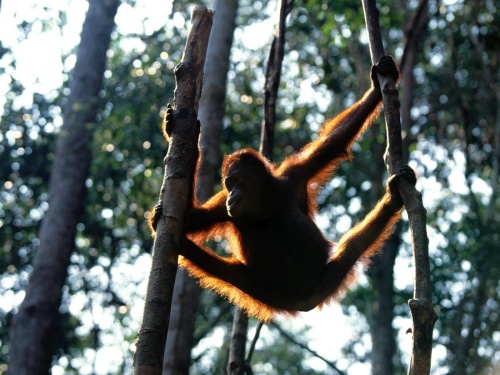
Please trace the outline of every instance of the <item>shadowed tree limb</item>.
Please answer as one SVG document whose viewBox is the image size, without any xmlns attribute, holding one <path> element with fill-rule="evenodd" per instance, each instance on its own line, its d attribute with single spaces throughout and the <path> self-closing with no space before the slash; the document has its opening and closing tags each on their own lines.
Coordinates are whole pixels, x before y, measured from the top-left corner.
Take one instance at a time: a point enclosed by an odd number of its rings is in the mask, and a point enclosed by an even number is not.
<svg viewBox="0 0 500 375">
<path fill-rule="evenodd" d="M 191 20 L 191 28 L 186 43 L 182 59 L 175 69 L 176 87 L 174 94 L 174 114 L 175 124 L 170 135 L 169 147 L 165 161 L 165 173 L 160 195 L 163 213 L 158 223 L 153 249 L 152 263 L 149 277 L 142 324 L 138 335 L 137 350 L 134 357 L 134 374 L 161 374 L 164 351 L 167 333 L 181 238 L 183 234 L 184 217 L 198 155 L 198 141 L 199 127 L 197 123 L 197 115 L 202 86 L 204 62 L 214 13 L 201 6 L 194 9 Z"/>
<path fill-rule="evenodd" d="M 432 305 L 428 251 L 428 239 L 426 231 L 426 211 L 422 203 L 421 194 L 409 183 L 402 180 L 399 187 L 409 219 L 413 248 L 415 271 L 414 277 L 415 281 L 414 295 L 409 304 L 412 314 L 412 328 L 413 340 L 411 361 L 407 374 L 414 375 L 429 374 L 432 350 L 432 330 L 437 317 Z M 397 173 L 407 162 L 403 155 L 402 144 L 398 92 L 392 77 L 379 77 L 383 98 L 387 130 L 387 148 L 385 158 L 388 169 L 391 174 Z M 376 63 L 384 54 L 379 22 L 379 13 L 377 9 L 375 0 L 362 0 L 366 24 L 369 36 L 370 51 L 372 63 Z"/>
<path fill-rule="evenodd" d="M 227 78 L 230 62 L 230 54 L 236 22 L 238 0 L 214 0 L 212 4 L 214 12 L 213 24 L 208 45 L 204 70 L 203 88 L 198 113 L 198 117 L 201 124 L 199 144 L 200 148 L 200 157 L 197 165 L 195 193 L 198 203 L 204 203 L 213 195 L 215 186 L 220 182 L 219 170 L 222 163 L 222 154 L 220 144 L 226 105 Z M 168 336 L 166 344 L 163 368 L 163 373 L 171 375 L 184 375 L 188 373 L 190 365 L 195 362 L 191 355 L 192 350 L 206 333 L 195 333 L 196 317 L 201 293 L 201 289 L 196 279 L 190 276 L 187 270 L 179 270 L 176 276 Z M 219 316 L 229 310 L 229 301 L 220 311 Z M 206 322 L 207 328 L 210 329 L 210 322 Z M 221 322 L 211 320 L 214 325 Z"/>
</svg>

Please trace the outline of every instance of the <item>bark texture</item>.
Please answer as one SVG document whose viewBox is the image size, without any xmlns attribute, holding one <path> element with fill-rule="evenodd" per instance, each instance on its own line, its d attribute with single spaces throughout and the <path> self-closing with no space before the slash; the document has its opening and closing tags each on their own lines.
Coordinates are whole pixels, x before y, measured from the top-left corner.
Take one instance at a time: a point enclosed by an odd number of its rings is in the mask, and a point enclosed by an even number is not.
<svg viewBox="0 0 500 375">
<path fill-rule="evenodd" d="M 248 318 L 242 310 L 237 308 L 234 314 L 230 348 L 227 370 L 227 373 L 231 375 L 242 375 L 246 373 L 245 353 L 248 325 Z"/>
<path fill-rule="evenodd" d="M 90 144 L 95 124 L 106 59 L 106 54 L 114 25 L 114 18 L 119 4 L 118 0 L 99 1 L 91 0 L 81 34 L 81 41 L 77 51 L 77 60 L 73 73 L 67 105 L 64 110 L 63 125 L 58 140 L 57 149 L 49 185 L 49 208 L 42 223 L 39 235 L 40 243 L 35 256 L 33 270 L 26 292 L 26 296 L 13 320 L 10 332 L 11 347 L 10 351 L 9 372 L 13 374 L 27 375 L 48 374 L 54 349 L 54 326 L 59 317 L 58 309 L 61 302 L 62 288 L 66 278 L 70 257 L 74 247 L 76 228 L 83 212 L 86 190 L 85 181 L 88 177 L 91 158 Z"/>
<path fill-rule="evenodd" d="M 220 142 L 223 118 L 225 113 L 226 84 L 230 53 L 232 43 L 238 4 L 238 0 L 215 0 L 214 5 L 214 23 L 208 45 L 202 95 L 200 100 L 199 117 L 201 125 L 201 136 L 200 140 L 201 156 L 197 177 L 196 195 L 199 202 L 204 202 L 214 193 L 214 186 L 219 180 L 218 174 L 221 160 Z M 188 374 L 191 360 L 191 351 L 194 341 L 195 318 L 201 290 L 195 279 L 189 276 L 185 270 L 179 270 L 176 277 L 172 305 L 170 326 L 166 345 L 163 369 L 164 374 L 175 375 Z"/>
<path fill-rule="evenodd" d="M 174 111 L 175 125 L 172 130 L 169 147 L 165 161 L 166 165 L 160 196 L 163 214 L 158 223 L 153 249 L 153 255 L 146 296 L 143 319 L 139 333 L 136 352 L 134 358 L 134 373 L 142 375 L 147 374 L 161 374 L 168 327 L 180 245 L 183 234 L 183 222 L 198 153 L 197 144 L 199 130 L 197 124 L 197 115 L 202 86 L 204 62 L 212 23 L 213 14 L 204 7 L 196 7 L 192 13 L 191 26 L 181 63 L 175 68 L 176 88 L 174 94 L 175 106 Z"/>
<path fill-rule="evenodd" d="M 413 326 L 412 330 L 413 338 L 412 356 L 408 373 L 421 375 L 429 374 L 432 350 L 432 330 L 437 317 L 432 305 L 431 298 L 430 271 L 428 251 L 428 238 L 426 230 L 426 211 L 422 203 L 421 194 L 407 181 L 402 180 L 399 187 L 409 219 L 413 249 L 415 269 L 415 279 L 414 298 L 408 302 L 412 313 Z M 402 166 L 407 163 L 403 153 L 402 144 L 398 92 L 392 77 L 379 77 L 382 90 L 384 107 L 387 129 L 387 142 L 386 163 L 391 174 L 397 173 Z M 384 53 L 379 23 L 379 13 L 377 9 L 375 0 L 363 0 L 364 13 L 369 36 L 370 52 L 374 64 Z"/>
</svg>

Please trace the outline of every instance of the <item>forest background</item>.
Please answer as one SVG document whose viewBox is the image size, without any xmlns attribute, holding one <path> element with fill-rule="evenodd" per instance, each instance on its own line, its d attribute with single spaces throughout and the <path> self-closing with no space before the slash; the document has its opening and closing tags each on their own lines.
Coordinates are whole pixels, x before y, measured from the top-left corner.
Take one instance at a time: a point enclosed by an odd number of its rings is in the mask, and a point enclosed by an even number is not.
<svg viewBox="0 0 500 375">
<path fill-rule="evenodd" d="M 500 205 L 499 190 L 500 128 L 500 1 L 442 1 L 428 2 L 426 24 L 415 55 L 400 85 L 404 139 L 409 148 L 410 165 L 419 173 L 418 187 L 427 210 L 433 301 L 439 318 L 434 331 L 433 374 L 500 374 L 500 279 Z M 211 2 L 161 2 L 123 1 L 118 8 L 97 103 L 98 110 L 89 144 L 89 173 L 85 180 L 86 197 L 71 251 L 57 319 L 50 326 L 54 338 L 52 374 L 102 374 L 131 372 L 134 346 L 142 314 L 152 241 L 146 225 L 147 212 L 156 202 L 161 183 L 166 145 L 159 130 L 166 103 L 173 100 L 174 78 L 172 69 L 180 61 L 192 7 L 200 3 L 212 8 Z M 40 241 L 40 226 L 48 210 L 48 184 L 61 128 L 82 27 L 88 5 L 97 1 L 17 2 L 4 0 L 0 5 L 0 104 L 3 108 L 0 126 L 0 373 L 6 372 L 11 342 L 9 335 L 12 319 L 23 299 Z M 387 248 L 338 305 L 291 320 L 282 320 L 264 327 L 252 363 L 255 373 L 282 374 L 358 373 L 404 374 L 409 360 L 410 338 L 406 331 L 411 325 L 407 301 L 413 293 L 412 262 L 407 225 L 404 221 Z M 361 1 L 296 1 L 287 22 L 285 53 L 278 103 L 274 159 L 278 160 L 304 145 L 314 135 L 323 121 L 354 102 L 368 88 L 370 62 Z M 264 75 L 270 43 L 276 21 L 276 1 L 226 1 L 238 7 L 227 77 L 226 105 L 220 144 L 221 153 L 229 153 L 241 147 L 258 148 L 262 113 Z M 385 170 L 381 156 L 384 148 L 384 122 L 380 120 L 355 146 L 353 162 L 343 164 L 321 195 L 318 222 L 329 238 L 335 240 L 365 214 L 384 190 Z M 225 366 L 227 336 L 231 329 L 232 307 L 212 293 L 202 293 L 193 320 L 191 374 L 220 373 Z M 378 2 L 386 51 L 400 61 L 412 30 L 406 29 L 420 2 L 383 0 Z M 390 362 L 391 372 L 381 372 L 379 363 Z M 250 338 L 257 322 L 250 320 Z M 389 335 L 379 331 L 388 325 Z"/>
</svg>

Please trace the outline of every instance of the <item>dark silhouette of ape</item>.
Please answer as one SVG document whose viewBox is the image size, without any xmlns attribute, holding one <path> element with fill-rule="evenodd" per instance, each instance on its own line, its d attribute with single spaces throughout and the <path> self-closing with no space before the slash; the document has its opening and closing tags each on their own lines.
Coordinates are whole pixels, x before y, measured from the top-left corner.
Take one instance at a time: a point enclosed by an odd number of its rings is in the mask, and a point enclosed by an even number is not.
<svg viewBox="0 0 500 375">
<path fill-rule="evenodd" d="M 405 167 L 396 175 L 390 176 L 386 193 L 364 220 L 343 236 L 337 245 L 328 241 L 315 224 L 316 198 L 320 189 L 331 177 L 333 171 L 340 162 L 349 158 L 351 145 L 376 115 L 382 97 L 376 74 L 391 75 L 397 80 L 398 72 L 392 57 L 384 56 L 372 69 L 372 86 L 359 101 L 336 117 L 324 123 L 317 139 L 309 143 L 299 152 L 288 157 L 279 165 L 272 164 L 252 149 L 243 149 L 225 157 L 222 167 L 223 190 L 201 205 L 194 199 L 186 217 L 186 239 L 181 246 L 180 265 L 200 281 L 201 286 L 214 290 L 260 320 L 268 320 L 277 312 L 291 314 L 312 309 L 328 302 L 345 290 L 355 277 L 354 267 L 359 261 L 365 262 L 376 253 L 391 232 L 393 225 L 400 217 L 402 201 L 397 188 L 397 180 L 402 177 L 415 184 L 415 175 L 409 167 Z M 232 252 L 230 257 L 224 258 L 201 246 L 210 238 L 217 235 L 225 237 Z M 172 109 L 168 108 L 164 133 L 168 135 L 175 124 Z M 153 234 L 161 214 L 161 205 L 157 205 L 151 217 L 150 224 Z"/>
</svg>

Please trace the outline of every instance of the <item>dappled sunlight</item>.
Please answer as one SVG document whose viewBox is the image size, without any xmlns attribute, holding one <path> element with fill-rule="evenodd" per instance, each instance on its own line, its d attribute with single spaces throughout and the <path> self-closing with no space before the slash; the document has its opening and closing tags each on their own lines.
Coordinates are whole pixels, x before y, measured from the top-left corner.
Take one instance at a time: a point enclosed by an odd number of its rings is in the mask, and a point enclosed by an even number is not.
<svg viewBox="0 0 500 375">
<path fill-rule="evenodd" d="M 445 374 L 458 367 L 464 374 L 495 373 L 500 362 L 500 336 L 497 325 L 500 302 L 499 262 L 498 139 L 498 38 L 495 24 L 496 4 L 445 0 L 429 8 L 429 31 L 421 41 L 414 67 L 409 123 L 403 134 L 409 145 L 409 164 L 418 174 L 416 189 L 421 192 L 427 215 L 433 305 L 440 316 L 433 333 L 432 374 Z M 56 329 L 61 333 L 51 373 L 105 374 L 131 370 L 151 264 L 152 239 L 145 223 L 160 191 L 167 146 L 161 135 L 161 122 L 176 87 L 172 72 L 180 58 L 193 3 L 167 1 L 159 3 L 140 0 L 120 4 L 104 74 L 104 85 L 97 96 L 99 110 L 96 119 L 89 122 L 94 137 L 88 144 L 92 160 L 89 175 L 84 181 L 87 195 L 76 229 L 71 258 L 63 268 L 67 271 Z M 28 1 L 5 0 L 1 2 L 0 101 L 2 112 L 0 135 L 0 266 L 0 374 L 6 370 L 9 346 L 8 329 L 24 297 L 41 239 L 42 223 L 49 209 L 48 184 L 63 123 L 63 111 L 70 95 L 69 79 L 77 61 L 76 51 L 89 2 L 84 0 Z M 355 101 L 368 78 L 369 56 L 367 30 L 356 4 L 297 2 L 287 20 L 285 54 L 277 104 L 275 161 L 294 153 L 313 138 L 325 120 Z M 240 1 L 229 70 L 220 151 L 227 154 L 241 147 L 258 147 L 264 97 L 263 86 L 270 42 L 276 25 L 276 1 Z M 369 268 L 337 303 L 290 318 L 278 315 L 276 322 L 294 338 L 350 375 L 370 373 L 372 352 L 371 329 L 379 297 L 373 280 L 388 269 Z M 385 125 L 382 119 L 353 145 L 353 160 L 340 169 L 318 194 L 319 210 L 315 222 L 328 239 L 336 242 L 371 208 L 374 196 L 384 194 L 387 175 L 385 168 L 376 168 L 385 146 Z M 407 213 L 403 212 L 401 242 L 394 265 L 394 329 L 397 347 L 398 374 L 409 363 L 412 340 L 408 330 L 412 323 L 407 301 L 413 295 L 414 267 Z M 265 325 L 257 344 L 254 373 L 272 373 L 304 367 L 322 374 L 332 372 L 327 363 L 285 337 L 273 325 Z M 197 312 L 195 336 L 212 323 L 214 327 L 193 348 L 192 374 L 207 373 L 222 362 L 231 327 L 229 314 L 212 321 L 224 307 L 221 300 L 205 293 Z M 404 28 L 418 2 L 380 5 L 386 51 L 401 61 L 405 45 Z M 228 256 L 227 241 L 219 234 L 214 242 Z M 407 98 L 407 81 L 400 82 L 399 98 Z M 79 171 L 80 159 L 66 170 L 68 176 Z M 253 337 L 256 322 L 250 320 L 249 338 Z"/>
</svg>

